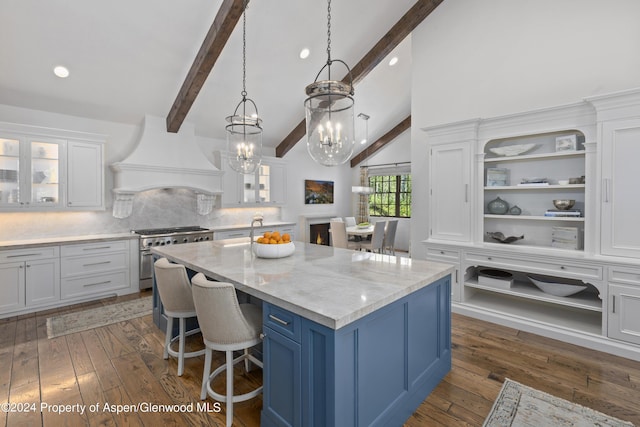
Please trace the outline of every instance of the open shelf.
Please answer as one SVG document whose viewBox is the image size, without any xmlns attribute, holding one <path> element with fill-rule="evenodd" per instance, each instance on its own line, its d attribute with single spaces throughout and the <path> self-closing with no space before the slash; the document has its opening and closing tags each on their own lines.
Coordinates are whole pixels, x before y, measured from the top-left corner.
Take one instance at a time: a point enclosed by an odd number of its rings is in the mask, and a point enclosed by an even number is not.
<svg viewBox="0 0 640 427">
<path fill-rule="evenodd" d="M 552 327 L 569 329 L 596 335 L 602 335 L 602 313 L 597 311 L 580 309 L 564 305 L 551 304 L 545 301 L 532 300 L 506 294 L 496 293 L 493 289 L 489 291 L 482 289 L 474 289 L 475 293 L 466 297 L 462 304 L 481 308 L 485 311 L 493 311 L 500 315 L 506 314 L 523 320 L 543 323 Z"/>
<path fill-rule="evenodd" d="M 552 190 L 580 190 L 584 191 L 585 187 L 585 184 L 570 184 L 566 185 L 541 185 L 537 186 L 531 185 L 524 186 L 520 185 L 512 186 L 485 186 L 484 189 L 486 191 L 505 191 L 520 190 L 529 191 Z"/>
<path fill-rule="evenodd" d="M 543 292 L 531 284 L 516 281 L 510 289 L 504 289 L 488 286 L 478 284 L 476 279 L 465 280 L 465 286 L 484 290 L 501 294 L 516 296 L 516 297 L 540 301 L 587 310 L 602 312 L 602 302 L 595 294 L 584 291 L 568 297 L 562 297 L 556 296 Z"/>
<path fill-rule="evenodd" d="M 581 157 L 585 156 L 585 150 L 577 150 L 575 151 L 569 151 L 546 153 L 525 155 L 511 156 L 489 157 L 485 157 L 484 162 L 489 163 L 520 161 L 540 160 L 545 159 L 564 158 Z"/>
<path fill-rule="evenodd" d="M 584 222 L 585 218 L 583 217 L 551 217 L 535 215 L 510 215 L 506 214 L 502 215 L 496 214 L 485 214 L 484 218 L 502 219 L 513 220 L 524 220 L 547 221 L 559 221 L 580 222 Z"/>
</svg>

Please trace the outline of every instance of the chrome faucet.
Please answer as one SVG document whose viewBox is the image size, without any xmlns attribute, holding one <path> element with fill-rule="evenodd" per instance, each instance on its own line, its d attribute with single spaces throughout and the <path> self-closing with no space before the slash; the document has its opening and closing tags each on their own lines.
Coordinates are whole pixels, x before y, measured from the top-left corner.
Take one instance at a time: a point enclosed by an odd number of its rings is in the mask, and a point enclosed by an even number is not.
<svg viewBox="0 0 640 427">
<path fill-rule="evenodd" d="M 256 223 L 258 223 L 262 228 L 263 224 L 263 217 L 260 215 L 255 215 L 252 220 L 251 224 L 250 235 L 250 241 L 251 247 L 254 243 L 254 233 L 255 229 L 254 228 Z"/>
</svg>

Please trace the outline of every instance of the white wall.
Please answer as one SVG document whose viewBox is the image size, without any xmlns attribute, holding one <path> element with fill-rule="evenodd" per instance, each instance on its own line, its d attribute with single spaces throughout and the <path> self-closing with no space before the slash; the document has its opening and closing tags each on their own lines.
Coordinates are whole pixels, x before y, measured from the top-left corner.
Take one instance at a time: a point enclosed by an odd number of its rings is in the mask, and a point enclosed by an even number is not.
<svg viewBox="0 0 640 427">
<path fill-rule="evenodd" d="M 427 238 L 428 198 L 425 135 L 419 128 L 479 117 L 485 118 L 575 102 L 591 95 L 611 92 L 640 86 L 640 24 L 640 0 L 612 0 L 605 2 L 598 0 L 446 0 L 412 33 L 412 114 L 411 147 L 413 190 L 412 256 L 424 258 L 424 247 L 419 242 Z"/>
</svg>

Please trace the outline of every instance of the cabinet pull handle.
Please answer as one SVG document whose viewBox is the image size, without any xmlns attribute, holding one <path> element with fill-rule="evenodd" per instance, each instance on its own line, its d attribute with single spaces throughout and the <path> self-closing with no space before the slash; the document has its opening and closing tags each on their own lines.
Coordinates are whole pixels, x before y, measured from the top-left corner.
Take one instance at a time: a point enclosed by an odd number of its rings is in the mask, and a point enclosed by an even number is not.
<svg viewBox="0 0 640 427">
<path fill-rule="evenodd" d="M 610 179 L 606 178 L 607 179 L 603 179 L 603 191 L 604 195 L 603 198 L 605 203 L 609 203 L 609 189 Z"/>
<path fill-rule="evenodd" d="M 492 257 L 487 257 L 487 260 L 491 261 L 492 259 Z"/>
<path fill-rule="evenodd" d="M 270 313 L 268 317 L 272 320 L 285 326 L 288 326 L 289 324 L 289 322 L 283 320 L 277 317 Z"/>
<path fill-rule="evenodd" d="M 565 270 L 565 266 L 560 266 L 561 271 L 562 270 Z"/>
<path fill-rule="evenodd" d="M 21 257 L 38 256 L 42 256 L 42 253 L 30 253 L 28 254 L 12 255 L 8 255 L 7 258 L 17 258 Z"/>
<path fill-rule="evenodd" d="M 615 295 L 612 295 L 612 314 L 615 314 L 616 312 L 616 302 Z"/>
<path fill-rule="evenodd" d="M 465 184 L 465 203 L 468 203 L 468 190 L 469 184 Z"/>
<path fill-rule="evenodd" d="M 107 281 L 106 281 L 94 283 L 86 284 L 82 286 L 86 287 L 90 287 L 95 286 L 107 284 L 112 282 L 109 280 Z"/>
<path fill-rule="evenodd" d="M 100 247 L 96 247 L 86 248 L 82 249 L 85 251 L 102 250 L 105 249 L 109 249 L 112 247 L 110 246 L 104 246 Z"/>
<path fill-rule="evenodd" d="M 91 263 L 83 264 L 83 267 L 92 266 L 98 265 L 109 264 L 112 262 L 110 261 L 103 261 L 105 262 L 101 262 Z"/>
<path fill-rule="evenodd" d="M 440 254 L 444 255 L 444 251 L 440 251 Z"/>
<path fill-rule="evenodd" d="M 260 336 L 259 334 L 260 339 L 264 340 L 267 336 L 265 333 L 260 333 Z"/>
</svg>

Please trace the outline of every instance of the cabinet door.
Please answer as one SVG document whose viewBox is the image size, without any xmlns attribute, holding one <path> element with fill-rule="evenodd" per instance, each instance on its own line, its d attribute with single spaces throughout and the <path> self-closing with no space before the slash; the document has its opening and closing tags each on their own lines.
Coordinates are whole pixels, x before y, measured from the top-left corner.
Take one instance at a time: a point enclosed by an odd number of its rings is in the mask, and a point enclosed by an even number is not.
<svg viewBox="0 0 640 427">
<path fill-rule="evenodd" d="M 301 392 L 302 388 L 301 363 L 301 345 L 270 328 L 264 327 L 265 337 L 263 343 L 263 373 L 264 377 L 263 402 L 263 418 L 267 417 L 270 422 L 262 424 L 284 426 L 301 426 Z"/>
<path fill-rule="evenodd" d="M 608 337 L 614 338 L 633 343 L 640 344 L 640 287 L 625 286 L 609 284 L 609 302 Z"/>
<path fill-rule="evenodd" d="M 637 218 L 640 213 L 640 204 L 637 185 L 640 177 L 637 161 L 640 157 L 640 119 L 607 122 L 602 125 L 602 198 L 601 251 L 605 255 L 640 257 L 640 229 L 637 225 Z"/>
<path fill-rule="evenodd" d="M 222 207 L 238 207 L 241 203 L 241 195 L 240 191 L 241 185 L 242 175 L 233 170 L 228 164 L 228 160 L 226 156 L 222 156 L 220 168 L 225 173 L 222 177 L 222 186 L 223 192 L 221 196 L 221 203 Z"/>
<path fill-rule="evenodd" d="M 286 204 L 287 200 L 286 181 L 286 170 L 285 165 L 275 164 L 270 166 L 270 174 L 269 178 L 270 184 L 270 202 L 276 204 Z"/>
<path fill-rule="evenodd" d="M 25 273 L 24 262 L 0 263 L 0 313 L 10 312 L 10 311 L 21 308 L 25 306 Z"/>
<path fill-rule="evenodd" d="M 84 207 L 102 207 L 104 198 L 103 180 L 104 174 L 102 157 L 102 145 L 79 142 L 69 142 L 67 149 L 67 175 L 68 179 L 67 188 L 67 206 L 73 208 Z"/>
<path fill-rule="evenodd" d="M 26 261 L 26 273 L 25 277 L 26 289 L 26 306 L 32 306 L 39 305 L 60 300 L 60 280 L 59 259 L 50 259 L 46 260 Z"/>
<path fill-rule="evenodd" d="M 470 241 L 471 235 L 470 173 L 471 165 L 471 149 L 467 143 L 454 143 L 432 146 L 430 155 L 430 237 L 434 239 L 454 241 Z"/>
</svg>

